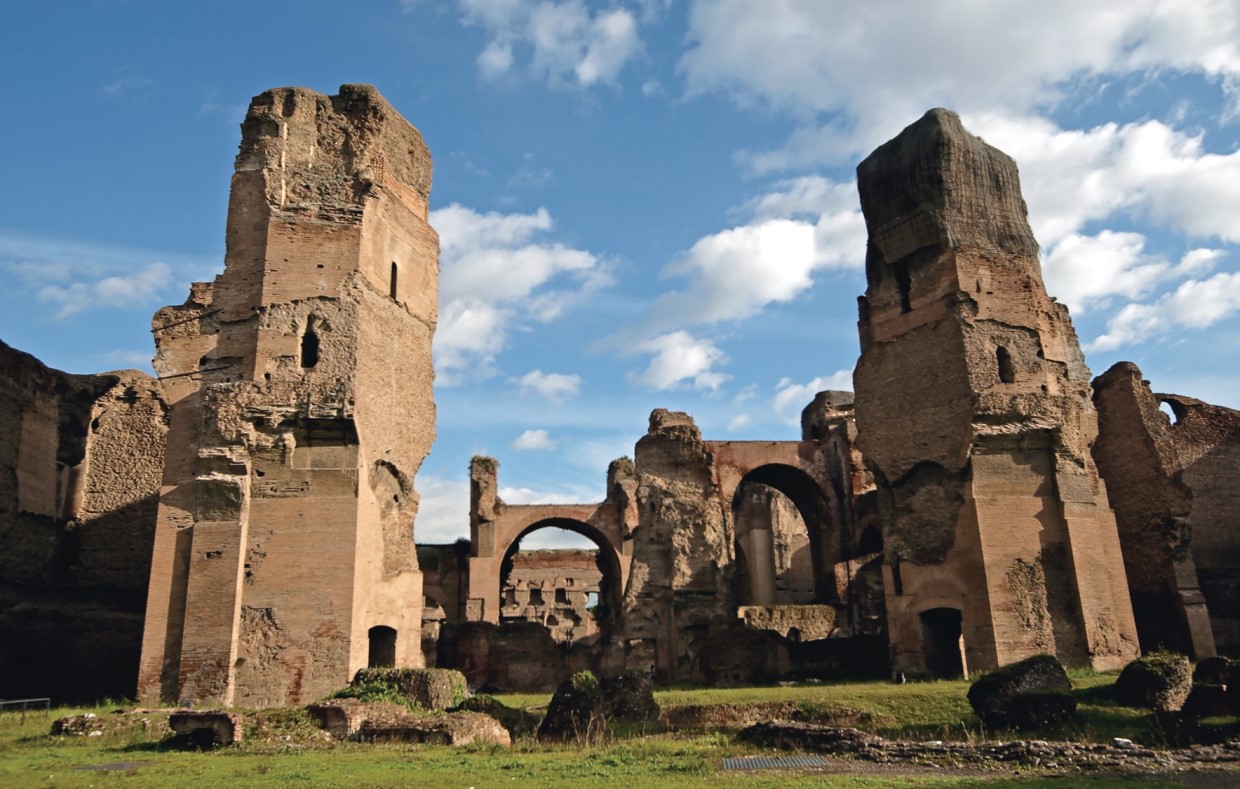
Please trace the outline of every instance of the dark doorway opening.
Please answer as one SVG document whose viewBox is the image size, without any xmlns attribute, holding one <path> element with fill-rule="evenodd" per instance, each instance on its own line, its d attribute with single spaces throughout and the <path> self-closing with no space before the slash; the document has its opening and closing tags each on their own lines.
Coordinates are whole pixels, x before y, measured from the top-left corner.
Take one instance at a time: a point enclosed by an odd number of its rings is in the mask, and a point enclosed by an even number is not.
<svg viewBox="0 0 1240 789">
<path fill-rule="evenodd" d="M 370 628 L 368 632 L 369 638 L 369 653 L 368 666 L 373 668 L 382 667 L 394 667 L 396 662 L 396 647 L 397 631 L 391 627 L 381 625 Z"/>
<path fill-rule="evenodd" d="M 951 608 L 937 608 L 925 611 L 920 614 L 926 672 L 934 678 L 957 678 L 964 675 L 964 664 L 962 650 L 962 616 L 960 610 Z"/>
</svg>

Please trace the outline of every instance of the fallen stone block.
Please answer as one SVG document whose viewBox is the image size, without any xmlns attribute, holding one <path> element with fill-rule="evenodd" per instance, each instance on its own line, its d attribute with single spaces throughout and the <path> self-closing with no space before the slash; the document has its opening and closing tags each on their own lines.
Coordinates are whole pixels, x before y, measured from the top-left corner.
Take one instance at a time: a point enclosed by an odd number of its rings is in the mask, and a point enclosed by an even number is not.
<svg viewBox="0 0 1240 789">
<path fill-rule="evenodd" d="M 364 721 L 358 732 L 358 740 L 370 743 L 418 743 L 460 746 L 489 744 L 507 746 L 511 745 L 511 736 L 500 722 L 488 715 L 472 712 L 456 712 L 438 715 L 418 716 L 405 716 L 389 721 Z"/>
</svg>

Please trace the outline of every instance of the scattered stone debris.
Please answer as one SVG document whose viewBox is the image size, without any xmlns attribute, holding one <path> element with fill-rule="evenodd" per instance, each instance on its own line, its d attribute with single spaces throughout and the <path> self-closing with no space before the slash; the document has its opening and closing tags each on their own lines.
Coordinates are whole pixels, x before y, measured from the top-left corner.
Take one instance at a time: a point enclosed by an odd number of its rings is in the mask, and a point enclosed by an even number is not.
<svg viewBox="0 0 1240 789">
<path fill-rule="evenodd" d="M 87 713 L 62 717 L 54 721 L 49 732 L 54 736 L 96 736 L 126 734 L 135 734 L 148 735 L 154 739 L 162 739 L 172 736 L 173 732 L 168 725 L 168 717 L 172 710 L 158 709 L 135 708 L 133 709 L 117 709 L 105 714 Z"/>
<path fill-rule="evenodd" d="M 756 724 L 741 731 L 739 736 L 742 741 L 758 746 L 813 751 L 881 764 L 937 764 L 947 766 L 985 765 L 1030 767 L 1051 770 L 1094 772 L 1133 772 L 1178 771 L 1240 762 L 1240 741 L 1216 745 L 1198 745 L 1177 749 L 1154 749 L 1118 737 L 1110 744 L 1073 743 L 1032 740 L 980 743 L 931 741 L 918 743 L 888 740 L 853 729 L 817 726 L 794 722 L 772 721 Z"/>
<path fill-rule="evenodd" d="M 787 720 L 839 727 L 855 727 L 873 722 L 873 715 L 866 711 L 843 707 L 823 707 L 792 702 L 758 702 L 737 704 L 666 705 L 662 710 L 662 721 L 670 729 L 739 729 L 762 721 L 773 720 Z"/>
</svg>

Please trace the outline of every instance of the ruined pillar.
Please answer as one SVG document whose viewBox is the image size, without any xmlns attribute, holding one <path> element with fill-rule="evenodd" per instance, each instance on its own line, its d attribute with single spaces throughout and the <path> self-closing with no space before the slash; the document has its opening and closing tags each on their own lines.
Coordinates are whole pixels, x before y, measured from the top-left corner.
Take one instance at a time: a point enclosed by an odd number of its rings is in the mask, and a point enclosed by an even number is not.
<svg viewBox="0 0 1240 789">
<path fill-rule="evenodd" d="M 877 150 L 858 166 L 858 186 L 869 235 L 866 263 L 867 290 L 859 305 L 862 354 L 854 375 L 859 445 L 874 475 L 886 558 L 886 601 L 894 672 L 939 674 L 991 668 L 1045 651 L 1067 663 L 1105 669 L 1119 666 L 1137 655 L 1136 635 L 1113 514 L 1089 450 L 1098 432 L 1087 370 L 1066 308 L 1046 295 L 1014 160 L 965 131 L 955 113 L 934 109 Z M 962 635 L 967 657 L 952 653 Z"/>
<path fill-rule="evenodd" d="M 634 533 L 633 559 L 622 605 L 622 629 L 628 667 L 653 673 L 661 681 L 698 678 L 698 662 L 712 628 L 725 628 L 736 619 L 731 583 L 734 537 L 724 518 L 712 469 L 713 461 L 691 416 L 658 408 L 650 416 L 648 433 L 639 440 L 634 451 L 640 519 Z"/>
<path fill-rule="evenodd" d="M 171 416 L 139 679 L 139 696 L 146 702 L 186 699 L 251 706 L 298 704 L 336 690 L 369 661 L 369 632 L 380 627 L 396 630 L 396 665 L 419 666 L 422 591 L 411 529 L 418 504 L 412 481 L 434 438 L 431 343 L 437 315 L 438 239 L 427 220 L 432 161 L 420 134 L 369 85 L 345 85 L 334 97 L 299 88 L 277 88 L 254 97 L 245 119 L 229 204 L 225 271 L 211 283 L 195 283 L 186 304 L 161 310 L 152 321 L 158 351 L 155 366 L 169 396 Z"/>
<path fill-rule="evenodd" d="M 468 592 L 465 613 L 466 621 L 482 621 L 499 624 L 501 603 L 498 583 L 503 555 L 496 551 L 507 546 L 496 546 L 495 525 L 507 507 L 498 494 L 498 460 L 484 456 L 474 456 L 471 460 L 470 472 L 471 494 L 470 522 L 471 528 L 471 550 L 468 562 Z"/>
</svg>

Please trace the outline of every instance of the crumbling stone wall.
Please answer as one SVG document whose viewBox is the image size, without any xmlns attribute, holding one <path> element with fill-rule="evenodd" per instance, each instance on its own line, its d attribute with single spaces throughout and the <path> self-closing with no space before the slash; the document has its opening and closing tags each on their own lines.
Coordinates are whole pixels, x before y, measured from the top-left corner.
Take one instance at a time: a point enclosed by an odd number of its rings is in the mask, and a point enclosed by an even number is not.
<svg viewBox="0 0 1240 789">
<path fill-rule="evenodd" d="M 254 706 L 299 703 L 337 689 L 370 660 L 371 628 L 394 629 L 396 666 L 421 666 L 421 586 L 411 528 L 418 504 L 412 481 L 434 438 L 431 347 L 437 312 L 437 236 L 427 223 L 432 160 L 420 135 L 371 86 L 347 85 L 331 97 L 300 88 L 277 88 L 254 97 L 244 123 L 229 205 L 225 270 L 213 283 L 195 283 L 186 304 L 161 310 L 154 318 L 157 370 L 167 386 L 172 412 L 138 691 L 145 701 L 188 699 Z"/>
<path fill-rule="evenodd" d="M 628 666 L 654 674 L 659 681 L 695 676 L 695 662 L 712 628 L 726 628 L 735 617 L 732 583 L 733 533 L 727 528 L 709 453 L 691 416 L 658 408 L 650 416 L 648 433 L 638 441 L 635 451 L 639 521 L 634 533 L 634 558 L 624 599 L 623 626 Z"/>
<path fill-rule="evenodd" d="M 866 295 L 859 300 L 862 353 L 854 375 L 859 446 L 873 474 L 887 566 L 886 598 L 894 671 L 939 673 L 1000 666 L 1039 652 L 1052 652 L 1067 664 L 1114 668 L 1135 656 L 1137 645 L 1114 519 L 1089 451 L 1097 432 L 1087 370 L 1066 309 L 1046 295 L 1014 161 L 964 130 L 954 113 L 934 109 L 859 164 L 858 185 L 869 234 Z M 964 655 L 950 656 L 962 636 Z"/>
<path fill-rule="evenodd" d="M 1092 450 L 1115 509 L 1142 649 L 1168 648 L 1201 658 L 1220 652 L 1234 656 L 1240 653 L 1240 537 L 1235 528 L 1240 509 L 1240 412 L 1179 395 L 1155 394 L 1136 365 L 1121 361 L 1099 376 L 1093 383 L 1099 418 L 1099 439 Z M 1160 410 L 1160 402 L 1169 404 L 1174 421 Z"/>
<path fill-rule="evenodd" d="M 50 696 L 62 703 L 133 694 L 167 425 L 166 406 L 159 382 L 133 369 L 97 375 L 72 375 L 48 368 L 33 357 L 0 343 L 0 668 L 0 697 Z"/>
</svg>

